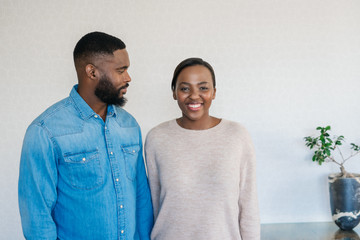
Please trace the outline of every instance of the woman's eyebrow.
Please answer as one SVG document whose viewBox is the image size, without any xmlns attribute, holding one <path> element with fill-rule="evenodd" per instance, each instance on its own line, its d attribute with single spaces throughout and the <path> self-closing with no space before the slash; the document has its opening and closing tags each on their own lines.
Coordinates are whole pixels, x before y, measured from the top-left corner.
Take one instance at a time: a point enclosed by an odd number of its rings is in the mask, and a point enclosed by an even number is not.
<svg viewBox="0 0 360 240">
<path fill-rule="evenodd" d="M 192 85 L 190 83 L 186 82 L 180 82 L 179 85 L 181 84 L 186 85 Z"/>
<path fill-rule="evenodd" d="M 198 83 L 198 85 L 207 84 L 208 84 L 210 83 L 205 81 L 203 82 Z"/>
<path fill-rule="evenodd" d="M 203 81 L 204 82 L 197 83 L 197 85 L 209 84 L 209 82 Z M 181 84 L 188 85 L 192 85 L 190 83 L 186 82 L 180 82 L 179 85 Z"/>
</svg>

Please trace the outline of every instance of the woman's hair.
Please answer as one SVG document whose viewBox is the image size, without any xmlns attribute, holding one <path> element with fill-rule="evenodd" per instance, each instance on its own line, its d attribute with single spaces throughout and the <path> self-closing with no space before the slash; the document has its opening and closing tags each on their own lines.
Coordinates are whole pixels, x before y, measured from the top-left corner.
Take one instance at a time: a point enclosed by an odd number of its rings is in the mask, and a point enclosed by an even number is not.
<svg viewBox="0 0 360 240">
<path fill-rule="evenodd" d="M 182 70 L 188 67 L 193 66 L 200 65 L 206 67 L 210 72 L 212 76 L 213 84 L 214 89 L 216 85 L 215 75 L 214 71 L 211 65 L 207 62 L 200 58 L 189 58 L 184 60 L 175 68 L 175 69 L 172 80 L 171 87 L 172 91 L 175 91 L 177 79 Z"/>
</svg>

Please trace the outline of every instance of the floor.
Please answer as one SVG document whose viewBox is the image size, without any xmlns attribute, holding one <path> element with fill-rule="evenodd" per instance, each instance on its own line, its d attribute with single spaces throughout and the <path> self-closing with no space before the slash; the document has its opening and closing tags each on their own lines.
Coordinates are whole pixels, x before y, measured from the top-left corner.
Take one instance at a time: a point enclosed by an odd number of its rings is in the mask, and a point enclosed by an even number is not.
<svg viewBox="0 0 360 240">
<path fill-rule="evenodd" d="M 360 240 L 360 224 L 352 231 L 348 232 L 342 231 L 332 222 L 326 222 L 324 223 L 292 223 L 270 224 L 261 224 L 261 240 Z"/>
</svg>

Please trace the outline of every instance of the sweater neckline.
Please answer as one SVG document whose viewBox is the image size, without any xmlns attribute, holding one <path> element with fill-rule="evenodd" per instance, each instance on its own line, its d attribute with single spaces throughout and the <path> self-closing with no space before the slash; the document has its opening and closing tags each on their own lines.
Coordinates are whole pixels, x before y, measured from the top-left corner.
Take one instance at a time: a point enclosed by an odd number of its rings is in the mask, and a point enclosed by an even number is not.
<svg viewBox="0 0 360 240">
<path fill-rule="evenodd" d="M 216 131 L 219 129 L 221 129 L 224 124 L 225 120 L 224 119 L 220 119 L 220 121 L 216 126 L 206 129 L 201 130 L 187 129 L 182 127 L 177 123 L 176 119 L 172 119 L 174 120 L 170 121 L 170 126 L 177 130 L 184 132 L 193 133 L 204 133 Z"/>
</svg>

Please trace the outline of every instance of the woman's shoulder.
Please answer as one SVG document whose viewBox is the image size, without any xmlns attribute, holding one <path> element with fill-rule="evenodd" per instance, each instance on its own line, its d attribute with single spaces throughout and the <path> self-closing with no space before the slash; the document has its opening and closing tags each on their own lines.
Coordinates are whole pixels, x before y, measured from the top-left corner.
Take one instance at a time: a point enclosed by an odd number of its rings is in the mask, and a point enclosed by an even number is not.
<svg viewBox="0 0 360 240">
<path fill-rule="evenodd" d="M 158 135 L 167 134 L 171 131 L 173 127 L 172 126 L 175 120 L 175 119 L 167 121 L 161 123 L 158 125 L 154 127 L 148 132 L 147 137 L 147 138 L 154 137 L 158 137 Z"/>
<path fill-rule="evenodd" d="M 239 137 L 245 140 L 246 139 L 251 138 L 249 133 L 246 127 L 242 124 L 238 122 L 230 120 L 224 119 L 222 119 L 223 129 L 223 130 L 228 136 Z"/>
<path fill-rule="evenodd" d="M 175 135 L 174 130 L 174 124 L 175 120 L 171 120 L 159 124 L 151 129 L 146 136 L 145 143 L 145 149 L 149 151 L 149 149 L 157 149 L 167 143 L 173 141 Z"/>
<path fill-rule="evenodd" d="M 235 121 L 224 119 L 222 119 L 222 124 L 225 126 L 223 127 L 227 130 L 238 131 L 248 132 L 247 131 L 243 124 L 240 123 Z"/>
</svg>

